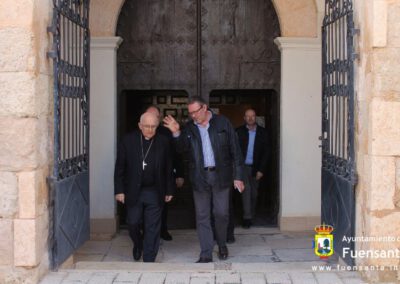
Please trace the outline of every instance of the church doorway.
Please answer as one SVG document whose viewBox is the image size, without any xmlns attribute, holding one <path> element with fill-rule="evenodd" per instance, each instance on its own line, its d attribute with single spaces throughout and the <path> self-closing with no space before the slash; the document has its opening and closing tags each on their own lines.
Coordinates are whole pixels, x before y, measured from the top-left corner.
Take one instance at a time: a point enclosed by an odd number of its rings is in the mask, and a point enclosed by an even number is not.
<svg viewBox="0 0 400 284">
<path fill-rule="evenodd" d="M 152 104 L 159 106 L 163 114 L 172 114 L 183 122 L 187 119 L 185 99 L 189 96 L 199 95 L 209 101 L 211 107 L 228 117 L 236 127 L 241 125 L 245 107 L 254 107 L 260 118 L 271 131 L 271 141 L 273 145 L 271 167 L 271 177 L 261 185 L 259 205 L 260 221 L 255 223 L 262 225 L 276 225 L 279 208 L 279 109 L 280 83 L 280 53 L 273 40 L 281 35 L 278 18 L 271 0 L 195 1 L 186 0 L 170 1 L 126 0 L 123 6 L 117 24 L 116 35 L 123 39 L 117 54 L 118 140 L 128 131 L 136 127 L 139 116 L 146 106 Z M 174 204 L 170 205 L 169 220 L 180 220 L 174 223 L 170 222 L 170 228 L 193 228 L 195 223 L 190 185 L 186 178 L 185 187 L 179 191 Z M 123 214 L 119 208 L 121 225 L 124 223 Z M 239 216 L 241 210 L 236 210 Z"/>
<path fill-rule="evenodd" d="M 269 145 L 271 145 L 269 161 L 266 176 L 260 183 L 256 215 L 254 226 L 276 226 L 279 206 L 279 98 L 276 92 L 272 90 L 213 90 L 210 95 L 210 108 L 216 113 L 222 114 L 229 118 L 235 128 L 243 124 L 243 116 L 246 109 L 251 108 L 256 109 L 258 124 L 266 128 L 268 132 Z M 132 130 L 136 129 L 140 116 L 149 105 L 157 105 L 160 109 L 162 116 L 171 114 L 182 124 L 186 123 L 188 119 L 186 103 L 188 97 L 186 91 L 158 90 L 145 91 L 132 90 L 122 92 L 119 100 L 118 135 L 119 139 Z M 173 229 L 186 229 L 195 227 L 194 203 L 190 181 L 188 177 L 187 167 L 185 167 L 185 183 L 182 189 L 177 190 L 175 198 L 169 205 L 168 228 Z M 236 224 L 241 224 L 242 208 L 240 194 L 234 191 L 234 208 Z M 118 203 L 118 213 L 120 225 L 125 227 L 125 207 Z M 183 155 L 184 164 L 187 164 L 187 157 Z"/>
</svg>

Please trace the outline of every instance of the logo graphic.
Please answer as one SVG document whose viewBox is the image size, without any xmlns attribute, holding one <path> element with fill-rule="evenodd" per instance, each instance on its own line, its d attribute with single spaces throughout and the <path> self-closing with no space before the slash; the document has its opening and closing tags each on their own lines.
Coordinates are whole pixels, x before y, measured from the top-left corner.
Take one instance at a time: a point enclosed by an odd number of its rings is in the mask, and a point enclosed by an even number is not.
<svg viewBox="0 0 400 284">
<path fill-rule="evenodd" d="M 334 229 L 332 226 L 324 224 L 320 225 L 319 225 L 314 228 L 317 234 L 315 235 L 314 244 L 314 251 L 317 256 L 318 256 L 322 259 L 326 259 L 334 253 L 333 244 L 333 235 L 331 234 Z"/>
</svg>

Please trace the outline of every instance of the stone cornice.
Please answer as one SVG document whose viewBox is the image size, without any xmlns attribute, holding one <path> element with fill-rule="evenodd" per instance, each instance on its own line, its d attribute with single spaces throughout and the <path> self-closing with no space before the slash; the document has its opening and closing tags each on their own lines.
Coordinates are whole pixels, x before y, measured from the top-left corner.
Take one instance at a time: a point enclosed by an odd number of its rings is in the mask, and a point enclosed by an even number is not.
<svg viewBox="0 0 400 284">
<path fill-rule="evenodd" d="M 120 37 L 91 37 L 91 42 L 90 44 L 91 48 L 98 49 L 118 49 L 119 45 L 122 43 L 123 39 Z"/>
<path fill-rule="evenodd" d="M 278 37 L 274 39 L 275 44 L 276 44 L 281 52 L 284 49 L 293 49 L 312 50 L 320 50 L 321 48 L 321 39 L 319 38 L 312 38 L 292 37 Z"/>
</svg>

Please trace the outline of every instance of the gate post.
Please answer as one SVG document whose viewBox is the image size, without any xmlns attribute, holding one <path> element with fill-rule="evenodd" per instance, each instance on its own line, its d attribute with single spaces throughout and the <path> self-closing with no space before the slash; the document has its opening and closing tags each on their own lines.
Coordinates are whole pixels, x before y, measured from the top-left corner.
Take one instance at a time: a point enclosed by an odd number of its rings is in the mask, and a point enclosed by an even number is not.
<svg viewBox="0 0 400 284">
<path fill-rule="evenodd" d="M 320 134 L 321 124 L 321 44 L 319 38 L 299 38 L 279 37 L 274 40 L 281 52 L 281 87 L 280 110 L 281 136 L 280 153 L 280 202 L 279 225 L 281 230 L 312 230 L 316 224 L 320 224 L 321 190 L 320 170 L 321 166 L 321 155 L 318 138 Z"/>
<path fill-rule="evenodd" d="M 90 113 L 91 129 L 90 136 L 90 214 L 91 236 L 110 237 L 115 234 L 117 227 L 116 211 L 114 197 L 113 175 L 116 156 L 116 141 L 117 111 L 117 82 L 116 77 L 117 69 L 116 53 L 119 46 L 122 41 L 122 37 L 91 37 L 91 75 L 90 86 L 91 90 Z"/>
</svg>

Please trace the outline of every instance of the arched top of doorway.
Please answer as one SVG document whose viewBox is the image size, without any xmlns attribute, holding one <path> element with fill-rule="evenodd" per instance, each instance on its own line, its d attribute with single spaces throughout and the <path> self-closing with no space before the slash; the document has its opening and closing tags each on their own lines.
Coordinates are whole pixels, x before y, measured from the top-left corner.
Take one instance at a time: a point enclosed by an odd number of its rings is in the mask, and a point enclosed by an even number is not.
<svg viewBox="0 0 400 284">
<path fill-rule="evenodd" d="M 319 28 L 318 21 L 318 10 L 324 6 L 320 4 L 321 0 L 272 0 L 276 10 L 279 19 L 281 30 L 281 35 L 284 37 L 317 37 Z M 125 1 L 126 0 L 91 0 L 90 9 L 90 23 L 91 35 L 100 37 L 115 36 L 116 27 L 120 11 Z"/>
</svg>

